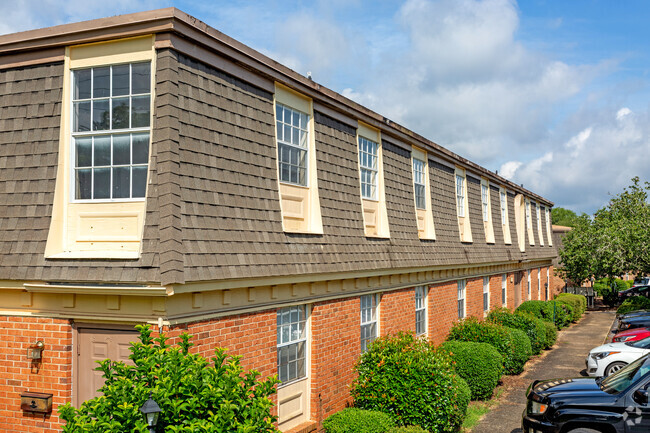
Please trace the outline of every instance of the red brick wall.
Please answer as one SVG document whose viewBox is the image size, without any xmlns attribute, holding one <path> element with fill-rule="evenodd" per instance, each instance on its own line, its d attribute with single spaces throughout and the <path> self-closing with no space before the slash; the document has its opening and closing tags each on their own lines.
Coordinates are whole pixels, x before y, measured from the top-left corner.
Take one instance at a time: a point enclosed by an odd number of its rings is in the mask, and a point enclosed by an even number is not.
<svg viewBox="0 0 650 433">
<path fill-rule="evenodd" d="M 312 392 L 311 399 L 311 415 L 312 419 L 320 422 L 332 414 L 345 408 L 347 402 L 352 402 L 349 393 L 349 386 L 356 376 L 353 367 L 360 353 L 360 302 L 358 297 L 337 300 L 314 304 L 312 311 L 312 346 L 311 379 Z"/>
<path fill-rule="evenodd" d="M 400 331 L 415 332 L 415 291 L 413 287 L 405 289 L 383 293 L 380 302 L 380 331 L 381 335 L 387 335 L 396 333 Z"/>
<path fill-rule="evenodd" d="M 550 287 L 551 299 L 554 295 L 562 292 L 565 285 L 565 281 L 561 278 L 555 274 L 555 269 L 552 265 L 550 268 L 550 276 L 551 280 Z"/>
<path fill-rule="evenodd" d="M 482 318 L 484 314 L 483 311 L 483 277 L 468 279 L 466 281 L 466 316 L 472 316 Z"/>
<path fill-rule="evenodd" d="M 498 309 L 502 308 L 502 293 L 501 289 L 502 283 L 502 274 L 497 274 L 489 276 L 490 296 L 490 310 Z"/>
<path fill-rule="evenodd" d="M 531 269 L 531 300 L 537 300 L 541 299 L 541 296 L 540 296 L 538 284 L 539 280 L 539 268 L 535 268 Z"/>
<path fill-rule="evenodd" d="M 457 292 L 457 282 L 453 281 L 430 286 L 428 296 L 428 331 L 429 339 L 435 344 L 441 344 L 445 339 L 454 322 L 458 321 Z"/>
<path fill-rule="evenodd" d="M 72 378 L 72 328 L 68 320 L 1 316 L 0 321 L 0 433 L 23 431 L 49 433 L 60 432 L 61 426 L 57 411 L 57 407 L 71 400 Z M 25 413 L 20 409 L 20 394 L 24 391 L 53 393 L 53 412 L 44 416 Z M 32 361 L 27 359 L 28 347 L 41 339 L 45 345 L 42 361 L 38 364 L 39 368 L 32 368 Z"/>
</svg>

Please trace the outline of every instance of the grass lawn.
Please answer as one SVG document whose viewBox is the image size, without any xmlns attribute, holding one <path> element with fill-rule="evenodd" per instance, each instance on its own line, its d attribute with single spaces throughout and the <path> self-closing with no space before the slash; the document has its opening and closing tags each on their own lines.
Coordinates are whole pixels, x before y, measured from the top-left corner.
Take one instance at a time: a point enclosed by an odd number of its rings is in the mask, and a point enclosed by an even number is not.
<svg viewBox="0 0 650 433">
<path fill-rule="evenodd" d="M 490 411 L 492 407 L 496 406 L 500 397 L 503 393 L 505 389 L 499 388 L 490 400 L 482 401 L 471 401 L 467 409 L 466 416 L 462 426 L 462 432 L 466 433 L 471 431 L 484 415 Z"/>
</svg>

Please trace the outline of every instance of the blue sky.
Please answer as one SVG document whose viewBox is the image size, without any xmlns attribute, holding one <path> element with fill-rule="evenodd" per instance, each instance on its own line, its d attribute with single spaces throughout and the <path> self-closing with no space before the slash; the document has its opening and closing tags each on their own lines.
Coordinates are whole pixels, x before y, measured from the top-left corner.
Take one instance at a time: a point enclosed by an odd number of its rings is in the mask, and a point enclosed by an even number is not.
<svg viewBox="0 0 650 433">
<path fill-rule="evenodd" d="M 1 0 L 0 34 L 150 9 L 174 6 L 303 74 L 311 73 L 314 80 L 356 101 L 462 155 L 574 211 L 592 213 L 629 184 L 633 175 L 649 181 L 647 155 L 650 150 L 650 25 L 650 2 L 639 0 L 620 2 L 600 0 L 413 0 L 399 1 L 375 0 L 255 1 L 85 0 L 23 0 Z"/>
</svg>

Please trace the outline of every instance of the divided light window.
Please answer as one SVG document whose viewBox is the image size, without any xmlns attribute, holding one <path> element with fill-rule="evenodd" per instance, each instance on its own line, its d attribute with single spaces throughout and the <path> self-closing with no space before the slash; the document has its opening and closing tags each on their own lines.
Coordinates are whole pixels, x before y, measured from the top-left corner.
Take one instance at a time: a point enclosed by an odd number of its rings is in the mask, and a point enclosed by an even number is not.
<svg viewBox="0 0 650 433">
<path fill-rule="evenodd" d="M 507 197 L 505 192 L 501 190 L 500 195 L 501 216 L 501 219 L 502 225 L 506 225 L 506 211 L 507 213 L 506 201 Z"/>
<path fill-rule="evenodd" d="M 151 62 L 141 62 L 72 70 L 72 139 L 74 167 L 75 200 L 93 200 L 132 199 L 145 197 L 149 152 L 151 105 Z"/>
<path fill-rule="evenodd" d="M 360 298 L 360 331 L 361 353 L 365 352 L 372 341 L 377 338 L 377 305 L 378 295 L 373 294 L 369 295 L 362 295 Z"/>
<path fill-rule="evenodd" d="M 277 310 L 277 352 L 278 374 L 280 382 L 284 383 L 306 377 L 306 305 L 283 308 Z"/>
<path fill-rule="evenodd" d="M 482 207 L 483 221 L 485 222 L 489 221 L 489 188 L 486 184 L 481 184 L 481 189 Z"/>
<path fill-rule="evenodd" d="M 531 300 L 531 272 L 529 269 L 527 272 L 527 299 L 530 300 Z"/>
<path fill-rule="evenodd" d="M 503 273 L 502 278 L 502 283 L 501 287 L 502 295 L 502 305 L 505 306 L 507 305 L 507 275 Z"/>
<path fill-rule="evenodd" d="M 427 290 L 426 286 L 419 286 L 415 288 L 415 313 L 416 331 L 416 335 L 422 335 L 426 333 L 426 300 Z"/>
<path fill-rule="evenodd" d="M 415 158 L 414 157 L 412 161 L 413 165 L 414 188 L 415 194 L 415 201 L 417 209 L 426 209 L 425 190 L 425 170 L 424 161 Z"/>
<path fill-rule="evenodd" d="M 362 198 L 374 200 L 377 200 L 378 166 L 378 143 L 372 141 L 363 137 L 359 136 L 359 150 L 360 166 L 361 192 Z"/>
<path fill-rule="evenodd" d="M 530 202 L 527 199 L 525 202 L 525 211 L 526 223 L 526 227 L 528 228 L 532 227 L 531 214 Z"/>
<path fill-rule="evenodd" d="M 489 310 L 489 305 L 490 301 L 489 294 L 489 277 L 484 277 L 483 280 L 483 311 L 486 312 Z"/>
<path fill-rule="evenodd" d="M 464 199 L 465 194 L 464 185 L 465 179 L 463 176 L 456 174 L 456 184 L 457 212 L 459 217 L 465 217 Z"/>
<path fill-rule="evenodd" d="M 457 289 L 458 291 L 458 318 L 462 320 L 465 316 L 465 304 L 466 280 L 459 280 Z"/>
<path fill-rule="evenodd" d="M 276 130 L 278 145 L 278 157 L 280 181 L 307 187 L 307 161 L 309 141 L 309 115 L 276 102 Z"/>
</svg>

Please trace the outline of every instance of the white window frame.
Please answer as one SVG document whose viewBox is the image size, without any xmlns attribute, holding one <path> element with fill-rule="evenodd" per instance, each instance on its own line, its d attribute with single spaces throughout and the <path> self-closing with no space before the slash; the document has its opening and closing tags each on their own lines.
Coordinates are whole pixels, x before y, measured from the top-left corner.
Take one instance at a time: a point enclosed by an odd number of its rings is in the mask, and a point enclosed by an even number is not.
<svg viewBox="0 0 650 433">
<path fill-rule="evenodd" d="M 544 246 L 544 240 L 542 227 L 541 214 L 541 209 L 540 205 L 537 201 L 535 204 L 536 208 L 536 217 L 538 234 L 540 242 L 540 246 Z"/>
<path fill-rule="evenodd" d="M 490 309 L 490 278 L 489 276 L 485 276 L 484 278 L 483 276 L 483 309 L 485 315 Z"/>
<path fill-rule="evenodd" d="M 412 157 L 412 163 L 414 190 L 415 203 L 416 209 L 425 210 L 427 209 L 426 202 L 426 181 L 425 177 L 426 171 L 425 166 L 426 162 L 418 158 Z"/>
<path fill-rule="evenodd" d="M 507 194 L 504 190 L 500 190 L 499 193 L 500 198 L 501 218 L 501 222 L 504 227 L 507 223 Z"/>
<path fill-rule="evenodd" d="M 149 60 L 135 60 L 131 62 L 120 63 L 94 64 L 90 66 L 77 67 L 70 69 L 70 117 L 69 121 L 70 139 L 70 186 L 69 190 L 70 202 L 75 203 L 108 203 L 131 202 L 142 202 L 146 200 L 152 131 L 153 91 L 151 79 L 153 74 L 153 62 Z M 149 107 L 148 126 L 140 127 L 131 127 L 133 111 L 129 110 L 129 128 L 114 129 L 110 124 L 108 129 L 96 130 L 92 129 L 93 117 L 93 109 L 95 101 L 108 101 L 109 109 L 109 119 L 113 121 L 113 99 L 129 98 L 130 106 L 134 97 L 149 97 Z M 91 169 L 91 198 L 87 199 L 77 198 L 76 191 L 76 173 L 78 169 L 76 165 L 76 139 L 90 138 L 94 141 L 98 137 L 110 137 L 110 165 L 94 166 L 94 155 L 95 144 L 91 148 L 91 165 L 79 169 Z M 74 97 L 77 71 L 91 70 L 91 92 L 94 91 L 94 70 L 109 67 L 109 96 L 103 97 L 95 97 L 91 94 L 90 98 L 75 99 Z M 130 140 L 130 156 L 131 162 L 127 164 L 113 164 L 113 137 L 129 134 Z M 132 81 L 132 66 L 145 63 L 149 65 L 149 92 L 133 94 Z M 113 198 L 114 187 L 113 174 L 115 168 L 125 168 L 130 167 L 129 197 Z M 113 67 L 129 65 L 129 93 L 125 95 L 113 95 Z M 95 169 L 100 167 L 109 170 L 109 198 L 94 198 L 94 183 Z M 91 124 L 91 131 L 75 131 L 75 103 L 87 103 L 91 105 L 89 120 Z M 133 136 L 145 133 L 149 135 L 147 146 L 147 162 L 133 164 Z M 132 197 L 133 189 L 133 171 L 135 167 L 145 168 L 145 190 L 143 197 Z"/>
<path fill-rule="evenodd" d="M 490 206 L 489 194 L 490 192 L 488 183 L 481 182 L 481 192 L 482 212 L 483 222 L 489 222 L 490 210 L 489 206 Z"/>
<path fill-rule="evenodd" d="M 280 386 L 284 386 L 298 381 L 308 377 L 308 356 L 309 352 L 308 341 L 308 318 L 309 310 L 306 304 L 281 308 L 277 309 L 277 361 L 278 377 L 281 381 L 284 375 L 283 370 L 284 365 L 280 362 L 282 349 L 288 349 L 295 348 L 296 358 L 290 361 L 286 364 L 287 380 L 281 382 Z M 294 377 L 291 377 L 289 363 L 296 363 L 296 373 Z M 298 346 L 303 345 L 303 358 L 299 357 L 300 350 Z M 300 369 L 299 362 L 302 362 L 303 371 L 301 376 L 299 373 Z M 283 321 L 289 315 L 289 321 Z M 297 314 L 297 320 L 295 320 Z"/>
<path fill-rule="evenodd" d="M 466 178 L 460 174 L 456 174 L 456 191 L 457 211 L 458 217 L 465 217 L 465 207 L 466 185 Z"/>
<path fill-rule="evenodd" d="M 502 274 L 501 291 L 502 291 L 501 295 L 502 301 L 502 306 L 505 307 L 507 306 L 507 274 Z"/>
<path fill-rule="evenodd" d="M 550 279 L 550 267 L 549 269 L 547 266 L 546 271 L 547 280 L 545 288 L 545 293 L 546 295 L 545 300 L 549 300 Z"/>
<path fill-rule="evenodd" d="M 458 319 L 464 319 L 466 316 L 466 280 L 458 280 L 457 287 L 458 301 L 457 305 L 458 315 Z"/>
<path fill-rule="evenodd" d="M 529 268 L 527 271 L 527 300 L 531 300 L 532 295 L 531 294 L 531 271 Z"/>
<path fill-rule="evenodd" d="M 359 134 L 358 141 L 359 161 L 360 173 L 361 197 L 364 199 L 378 201 L 379 175 L 379 143 L 360 135 Z M 369 189 L 370 194 L 367 194 L 366 189 Z"/>
<path fill-rule="evenodd" d="M 428 318 L 427 315 L 427 309 L 428 287 L 425 285 L 421 286 L 416 286 L 414 290 L 415 292 L 415 332 L 416 336 L 426 335 L 427 333 Z"/>
<path fill-rule="evenodd" d="M 549 246 L 553 246 L 551 223 L 551 219 L 550 217 L 551 213 L 551 209 L 549 207 L 545 207 L 545 219 L 546 229 L 548 241 Z"/>
<path fill-rule="evenodd" d="M 310 115 L 288 105 L 276 101 L 276 131 L 278 170 L 278 178 L 281 183 L 305 187 L 309 187 L 309 177 L 310 119 Z M 282 155 L 282 151 L 285 147 L 292 151 L 302 152 L 302 157 L 298 157 L 298 164 L 294 164 L 290 161 L 283 161 Z M 282 174 L 284 165 L 290 167 L 297 167 L 297 181 L 283 179 Z M 285 140 L 285 133 L 289 129 L 290 140 Z M 298 135 L 298 143 L 293 142 L 294 135 Z M 289 114 L 289 122 L 285 121 L 286 114 Z M 297 117 L 298 123 L 293 123 Z M 292 173 L 288 170 L 290 177 Z M 299 181 L 302 178 L 304 182 Z"/>
<path fill-rule="evenodd" d="M 538 277 L 538 300 L 541 300 L 541 268 L 539 268 L 537 269 Z"/>
<path fill-rule="evenodd" d="M 364 353 L 368 348 L 369 344 L 379 336 L 379 303 L 380 301 L 379 294 L 360 295 L 360 343 L 361 353 Z M 366 333 L 366 336 L 370 335 L 370 337 L 364 338 L 364 329 L 374 330 L 375 331 Z"/>
</svg>

